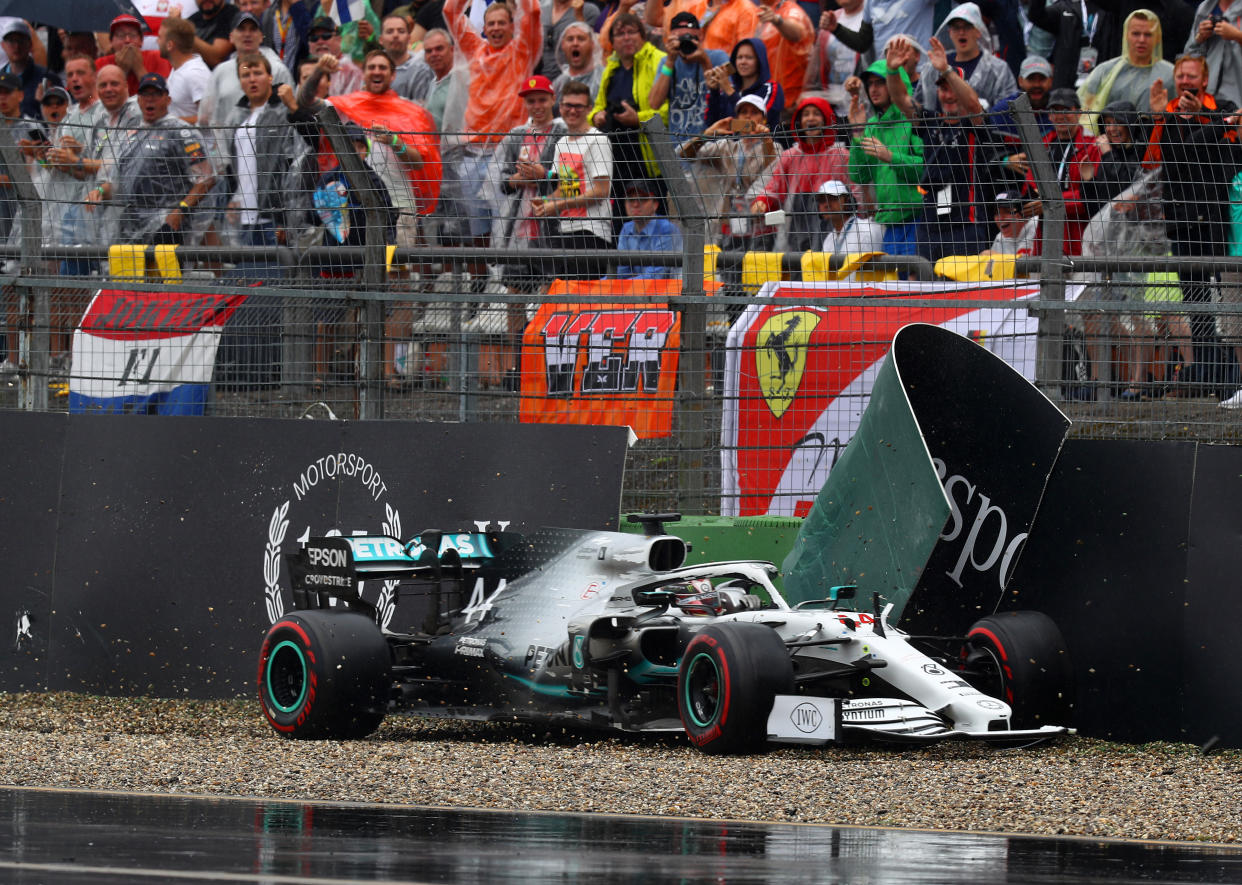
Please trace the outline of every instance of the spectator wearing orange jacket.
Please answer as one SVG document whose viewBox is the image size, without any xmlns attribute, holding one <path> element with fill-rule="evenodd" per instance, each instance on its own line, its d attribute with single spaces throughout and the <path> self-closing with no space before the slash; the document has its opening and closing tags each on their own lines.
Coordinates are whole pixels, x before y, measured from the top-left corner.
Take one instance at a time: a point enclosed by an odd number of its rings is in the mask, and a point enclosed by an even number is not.
<svg viewBox="0 0 1242 885">
<path fill-rule="evenodd" d="M 459 173 L 462 189 L 462 205 L 470 219 L 469 234 L 479 244 L 485 243 L 490 233 L 492 207 L 481 195 L 492 155 L 503 138 L 527 118 L 524 102 L 513 88 L 514 83 L 530 76 L 541 58 L 542 46 L 541 10 L 539 0 L 519 0 L 515 11 L 506 0 L 497 0 L 486 8 L 482 38 L 476 33 L 467 14 L 468 0 L 444 0 L 443 16 L 454 41 L 469 62 L 470 82 L 464 123 L 468 142 Z"/>
<path fill-rule="evenodd" d="M 371 136 L 371 164 L 382 177 L 397 208 L 402 210 L 397 232 L 398 245 L 415 246 L 417 217 L 430 215 L 436 209 L 442 175 L 439 141 L 431 115 L 417 103 L 401 98 L 391 87 L 397 73 L 390 57 L 383 49 L 369 51 L 363 62 L 364 81 L 362 90 L 345 95 L 331 96 L 328 100 L 342 116 L 364 128 Z M 339 63 L 335 57 L 325 54 L 305 78 L 296 97 L 300 108 L 314 110 L 320 103 L 316 93 L 321 79 L 332 74 Z"/>
<path fill-rule="evenodd" d="M 674 0 L 663 7 L 657 2 L 647 2 L 645 9 L 646 21 L 649 27 L 661 29 L 661 34 L 667 34 L 673 17 L 680 12 L 690 12 L 702 26 L 701 45 L 703 49 L 730 52 L 740 40 L 753 37 L 760 25 L 758 9 L 750 0 Z"/>
<path fill-rule="evenodd" d="M 796 104 L 803 90 L 810 58 L 815 42 L 815 29 L 809 17 L 796 0 L 762 0 L 757 11 L 760 24 L 757 36 L 765 43 L 772 77 L 782 86 L 787 105 L 792 106 Z"/>
</svg>

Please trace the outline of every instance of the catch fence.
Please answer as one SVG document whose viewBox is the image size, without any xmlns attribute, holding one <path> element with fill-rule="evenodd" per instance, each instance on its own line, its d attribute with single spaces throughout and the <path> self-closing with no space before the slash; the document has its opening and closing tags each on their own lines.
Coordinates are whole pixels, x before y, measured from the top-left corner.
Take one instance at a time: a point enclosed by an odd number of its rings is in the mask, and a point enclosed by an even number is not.
<svg viewBox="0 0 1242 885">
<path fill-rule="evenodd" d="M 936 322 L 970 335 L 1028 376 L 1069 414 L 1079 437 L 1236 442 L 1238 422 L 1229 400 L 1242 385 L 1234 349 L 1242 340 L 1242 260 L 1231 257 L 1227 182 L 1242 169 L 1222 119 L 1219 143 L 1197 147 L 1202 180 L 1187 180 L 1184 150 L 1175 182 L 1134 147 L 1085 138 L 1072 150 L 1048 137 L 1049 123 L 1020 98 L 1005 134 L 989 133 L 986 157 L 969 133 L 947 148 L 929 123 L 909 129 L 907 148 L 919 139 L 920 172 L 901 178 L 897 159 L 859 159 L 860 134 L 840 125 L 826 151 L 790 132 L 737 131 L 695 139 L 670 135 L 656 116 L 638 133 L 559 137 L 579 146 L 554 157 L 555 139 L 531 132 L 493 147 L 442 134 L 439 201 L 429 210 L 397 140 L 343 125 L 330 109 L 280 163 L 263 156 L 239 173 L 237 131 L 176 128 L 158 144 L 202 143 L 201 157 L 135 164 L 144 128 L 95 132 L 96 175 L 78 178 L 14 128 L 0 131 L 0 155 L 12 185 L 0 195 L 6 342 L 0 408 L 470 422 L 599 421 L 630 423 L 637 432 L 626 480 L 625 508 L 751 515 L 799 513 L 851 432 L 893 331 L 906 321 Z M 906 233 L 877 245 L 850 230 L 869 214 Z M 1131 155 L 1130 178 L 1093 187 L 1096 175 L 1117 175 L 1104 158 L 1122 150 Z M 878 181 L 857 171 L 866 162 L 887 168 Z M 1025 224 L 1038 201 L 1039 230 Z M 88 196 L 106 180 L 107 201 Z M 608 144 L 608 163 L 591 154 Z"/>
</svg>

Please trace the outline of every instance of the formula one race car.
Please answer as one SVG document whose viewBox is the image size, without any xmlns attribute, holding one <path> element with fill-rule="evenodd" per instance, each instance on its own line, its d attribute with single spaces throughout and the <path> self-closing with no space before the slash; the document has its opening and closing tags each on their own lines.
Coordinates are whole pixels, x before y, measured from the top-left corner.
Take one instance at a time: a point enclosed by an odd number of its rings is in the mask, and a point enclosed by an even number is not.
<svg viewBox="0 0 1242 885">
<path fill-rule="evenodd" d="M 860 611 L 845 607 L 858 588 L 834 587 L 827 598 L 790 608 L 773 583 L 776 566 L 757 560 L 685 566 L 686 543 L 662 529 L 675 514 L 641 516 L 646 534 L 545 529 L 531 534 L 427 531 L 406 543 L 391 537 L 315 537 L 290 556 L 296 608 L 272 624 L 262 646 L 257 679 L 264 714 L 276 732 L 295 738 L 359 738 L 375 730 L 391 708 L 443 718 L 544 721 L 633 732 L 682 730 L 705 753 L 758 752 L 768 742 L 816 744 L 862 737 L 917 743 L 966 737 L 1013 745 L 1037 742 L 1061 733 L 1071 702 L 1071 666 L 1058 628 L 1042 613 L 1016 612 L 984 617 L 963 638 L 911 638 L 887 622 L 888 607 Z M 360 590 L 361 581 L 400 580 L 399 593 L 417 596 L 426 615 L 416 630 L 395 632 L 377 625 L 393 618 L 390 598 L 368 603 Z"/>
</svg>

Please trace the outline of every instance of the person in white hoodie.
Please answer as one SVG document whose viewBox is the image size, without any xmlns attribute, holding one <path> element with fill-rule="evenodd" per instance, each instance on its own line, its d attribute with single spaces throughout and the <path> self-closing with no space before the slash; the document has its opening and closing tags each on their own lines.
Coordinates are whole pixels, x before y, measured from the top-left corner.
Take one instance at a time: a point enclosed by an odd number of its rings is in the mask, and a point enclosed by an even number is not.
<svg viewBox="0 0 1242 885">
<path fill-rule="evenodd" d="M 947 55 L 949 65 L 961 70 L 963 79 L 969 84 L 987 108 L 1016 91 L 1017 86 L 1014 74 L 1008 64 L 990 51 L 991 39 L 978 4 L 967 2 L 954 7 L 935 36 L 947 47 L 953 46 Z M 937 80 L 939 73 L 931 69 L 931 62 L 927 61 L 923 66 L 915 99 L 923 107 L 938 114 L 941 110 L 937 94 Z"/>
</svg>

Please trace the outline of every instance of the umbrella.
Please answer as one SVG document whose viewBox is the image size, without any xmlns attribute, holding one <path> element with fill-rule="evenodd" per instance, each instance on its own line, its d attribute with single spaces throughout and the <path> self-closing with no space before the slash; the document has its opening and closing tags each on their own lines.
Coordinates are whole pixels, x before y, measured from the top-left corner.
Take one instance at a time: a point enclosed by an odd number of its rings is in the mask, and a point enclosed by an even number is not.
<svg viewBox="0 0 1242 885">
<path fill-rule="evenodd" d="M 130 0 L 0 0 L 0 16 L 20 17 L 35 22 L 72 31 L 108 32 L 111 21 L 119 14 L 126 13 L 143 18 Z"/>
</svg>

